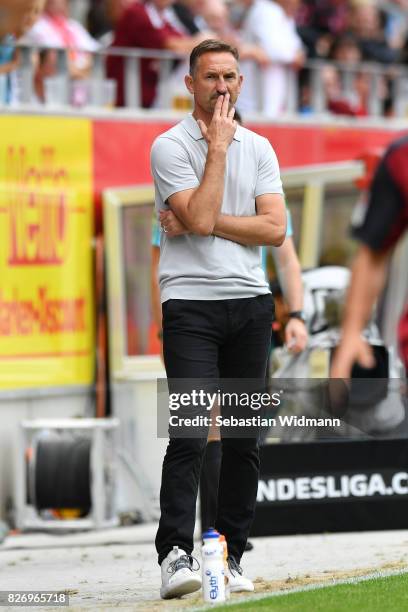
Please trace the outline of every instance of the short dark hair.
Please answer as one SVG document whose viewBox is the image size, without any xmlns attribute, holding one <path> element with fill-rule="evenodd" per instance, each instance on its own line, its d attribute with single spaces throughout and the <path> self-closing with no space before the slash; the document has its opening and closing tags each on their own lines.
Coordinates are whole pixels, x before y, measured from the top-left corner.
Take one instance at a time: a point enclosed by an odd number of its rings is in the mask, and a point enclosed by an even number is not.
<svg viewBox="0 0 408 612">
<path fill-rule="evenodd" d="M 219 53 L 226 52 L 231 53 L 238 63 L 239 59 L 239 54 L 237 49 L 231 45 L 225 42 L 217 40 L 211 39 L 207 39 L 195 47 L 193 49 L 190 55 L 190 62 L 189 72 L 192 77 L 195 71 L 198 59 L 203 55 L 210 52 Z"/>
</svg>

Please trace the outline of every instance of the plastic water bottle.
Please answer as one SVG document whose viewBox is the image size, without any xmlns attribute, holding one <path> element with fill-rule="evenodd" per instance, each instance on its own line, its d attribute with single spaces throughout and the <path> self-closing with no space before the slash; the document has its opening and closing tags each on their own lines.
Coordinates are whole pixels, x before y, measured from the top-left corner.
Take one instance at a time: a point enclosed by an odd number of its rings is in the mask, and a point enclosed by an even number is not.
<svg viewBox="0 0 408 612">
<path fill-rule="evenodd" d="M 203 535 L 202 560 L 203 576 L 202 584 L 204 601 L 207 603 L 217 603 L 225 601 L 225 578 L 223 552 L 223 548 L 222 544 L 219 540 L 220 534 L 214 529 L 209 529 Z"/>
<path fill-rule="evenodd" d="M 228 551 L 226 539 L 224 535 L 219 535 L 219 541 L 222 547 L 223 551 L 224 574 L 225 592 L 225 597 L 227 601 L 230 597 L 230 588 L 228 574 L 227 569 L 228 571 Z"/>
</svg>

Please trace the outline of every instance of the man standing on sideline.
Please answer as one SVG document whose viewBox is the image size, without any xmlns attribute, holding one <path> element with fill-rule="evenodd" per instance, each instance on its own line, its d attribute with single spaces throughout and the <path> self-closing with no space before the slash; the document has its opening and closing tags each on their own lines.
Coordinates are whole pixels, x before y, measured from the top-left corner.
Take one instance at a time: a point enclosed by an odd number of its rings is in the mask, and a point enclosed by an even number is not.
<svg viewBox="0 0 408 612">
<path fill-rule="evenodd" d="M 285 303 L 285 315 L 288 319 L 284 328 L 284 337 L 287 348 L 292 354 L 296 354 L 305 349 L 308 338 L 308 334 L 305 320 L 303 316 L 303 285 L 301 273 L 301 267 L 294 244 L 290 210 L 287 208 L 287 228 L 286 237 L 282 245 L 271 250 Z M 213 426 L 209 431 L 207 445 L 203 460 L 200 483 L 201 533 L 205 532 L 209 527 L 215 524 L 217 512 L 218 485 L 222 454 L 219 426 Z M 159 225 L 154 218 L 152 226 L 152 257 L 151 280 L 152 311 L 153 317 L 158 329 L 158 338 L 162 341 L 162 314 L 161 307 L 158 269 L 160 256 L 160 236 Z M 172 230 L 175 235 L 182 235 L 187 232 L 184 227 L 170 211 L 166 216 L 172 219 Z M 262 247 L 262 266 L 267 279 L 267 249 Z M 252 543 L 248 540 L 245 551 L 253 549 Z M 267 365 L 266 376 L 266 385 L 268 388 L 269 368 Z M 239 114 L 235 113 L 235 118 L 241 126 L 242 124 L 238 119 Z M 276 314 L 276 296 L 273 290 L 275 301 L 275 316 Z"/>
<path fill-rule="evenodd" d="M 362 243 L 357 253 L 353 266 L 350 286 L 347 298 L 341 341 L 336 351 L 331 369 L 332 378 L 350 378 L 353 363 L 358 362 L 362 367 L 370 368 L 374 366 L 374 358 L 370 348 L 361 335 L 364 328 L 371 316 L 373 306 L 385 285 L 388 262 L 395 246 L 408 228 L 408 137 L 404 136 L 393 142 L 384 155 L 375 174 L 370 191 L 368 204 L 362 224 L 354 230 L 354 234 Z M 399 324 L 399 341 L 401 357 L 408 371 L 408 308 L 406 303 L 404 313 Z"/>
<path fill-rule="evenodd" d="M 187 88 L 194 98 L 194 113 L 155 140 L 152 148 L 151 161 L 156 193 L 156 206 L 163 230 L 159 274 L 163 319 L 163 354 L 168 379 L 187 378 L 211 379 L 230 378 L 255 378 L 264 381 L 271 336 L 273 301 L 261 265 L 261 245 L 281 245 L 286 234 L 286 213 L 277 159 L 269 141 L 235 123 L 234 108 L 242 83 L 236 49 L 221 41 L 207 40 L 193 49 L 190 58 L 190 73 L 185 79 Z M 155 542 L 162 571 L 161 598 L 176 597 L 199 589 L 202 581 L 194 569 L 192 553 L 196 502 L 201 464 L 207 438 L 170 438 L 163 464 L 160 499 L 161 517 Z M 223 438 L 223 454 L 219 487 L 217 529 L 226 536 L 229 553 L 228 563 L 231 576 L 241 576 L 243 589 L 254 587 L 243 575 L 239 565 L 253 519 L 258 480 L 259 454 L 257 438 Z M 186 234 L 177 237 L 172 235 L 172 218 L 169 211 L 185 226 Z"/>
</svg>

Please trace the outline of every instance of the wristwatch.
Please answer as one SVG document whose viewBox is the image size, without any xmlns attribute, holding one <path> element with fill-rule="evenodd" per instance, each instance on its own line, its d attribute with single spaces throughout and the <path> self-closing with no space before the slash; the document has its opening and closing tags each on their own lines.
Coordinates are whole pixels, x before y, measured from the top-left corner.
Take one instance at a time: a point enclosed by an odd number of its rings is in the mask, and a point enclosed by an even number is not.
<svg viewBox="0 0 408 612">
<path fill-rule="evenodd" d="M 306 324 L 307 319 L 304 311 L 300 310 L 296 311 L 291 311 L 289 314 L 289 318 L 293 318 L 301 320 L 302 322 Z"/>
</svg>

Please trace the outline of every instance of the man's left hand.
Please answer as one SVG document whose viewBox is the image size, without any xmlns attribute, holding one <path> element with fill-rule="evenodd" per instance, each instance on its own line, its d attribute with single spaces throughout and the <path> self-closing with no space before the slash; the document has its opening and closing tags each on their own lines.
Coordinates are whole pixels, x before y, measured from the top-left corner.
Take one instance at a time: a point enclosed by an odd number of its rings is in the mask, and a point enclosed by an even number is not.
<svg viewBox="0 0 408 612">
<path fill-rule="evenodd" d="M 171 210 L 169 211 L 160 211 L 159 216 L 160 223 L 163 230 L 169 238 L 174 237 L 189 233 L 188 229 L 184 225 Z"/>
</svg>

